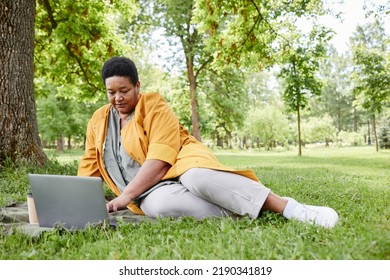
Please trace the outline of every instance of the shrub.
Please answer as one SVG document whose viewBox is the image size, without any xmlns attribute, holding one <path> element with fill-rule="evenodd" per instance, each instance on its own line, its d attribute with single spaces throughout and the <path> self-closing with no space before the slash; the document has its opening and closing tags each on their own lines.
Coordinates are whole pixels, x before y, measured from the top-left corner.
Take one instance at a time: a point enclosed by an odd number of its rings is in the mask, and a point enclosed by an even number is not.
<svg viewBox="0 0 390 280">
<path fill-rule="evenodd" d="M 353 132 L 341 131 L 338 133 L 338 137 L 337 137 L 339 145 L 344 145 L 358 146 L 363 144 L 364 142 L 363 136 L 360 134 L 356 132 Z"/>
<path fill-rule="evenodd" d="M 378 137 L 379 143 L 379 147 L 382 149 L 390 149 L 390 125 L 387 123 L 384 122 L 380 125 L 379 130 Z"/>
</svg>

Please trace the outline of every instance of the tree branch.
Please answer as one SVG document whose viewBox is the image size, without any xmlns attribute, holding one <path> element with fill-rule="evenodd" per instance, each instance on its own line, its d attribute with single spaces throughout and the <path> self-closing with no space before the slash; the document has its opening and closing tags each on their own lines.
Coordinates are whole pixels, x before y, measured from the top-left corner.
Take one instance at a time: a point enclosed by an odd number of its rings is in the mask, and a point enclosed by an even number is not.
<svg viewBox="0 0 390 280">
<path fill-rule="evenodd" d="M 51 35 L 52 30 L 54 30 L 57 26 L 58 25 L 56 20 L 54 19 L 53 12 L 51 6 L 49 2 L 49 0 L 43 0 L 43 3 L 45 7 L 48 14 L 49 20 L 51 24 L 52 28 L 53 29 L 49 30 L 49 35 Z"/>
<path fill-rule="evenodd" d="M 286 45 L 290 45 L 290 44 L 289 40 L 282 35 L 277 32 L 273 27 L 269 21 L 264 18 L 261 12 L 259 7 L 258 6 L 255 2 L 254 0 L 250 0 L 251 4 L 252 3 L 256 10 L 258 14 L 260 19 L 267 24 L 271 31 L 271 33 L 275 34 L 275 35 L 280 37 L 288 44 Z M 249 34 L 254 31 L 255 24 L 251 30 L 251 31 L 248 35 L 247 39 L 249 38 Z M 256 22 L 255 23 L 256 25 Z"/>
<path fill-rule="evenodd" d="M 212 62 L 213 58 L 211 55 L 199 68 L 196 72 L 195 74 L 196 78 L 202 70 L 209 64 Z"/>
<path fill-rule="evenodd" d="M 67 52 L 68 50 L 69 55 L 75 59 L 83 74 L 84 79 L 87 84 L 91 86 L 95 91 L 94 92 L 92 95 L 94 95 L 99 89 L 94 84 L 90 82 L 87 71 L 83 66 L 83 65 L 79 57 L 73 52 L 72 48 L 73 44 L 69 43 L 66 46 Z"/>
</svg>

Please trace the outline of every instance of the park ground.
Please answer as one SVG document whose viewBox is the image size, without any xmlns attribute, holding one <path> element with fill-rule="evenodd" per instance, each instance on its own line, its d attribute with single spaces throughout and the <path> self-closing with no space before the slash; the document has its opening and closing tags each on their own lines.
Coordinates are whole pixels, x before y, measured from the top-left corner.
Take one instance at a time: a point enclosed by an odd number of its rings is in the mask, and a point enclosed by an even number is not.
<svg viewBox="0 0 390 280">
<path fill-rule="evenodd" d="M 375 151 L 373 145 L 364 147 L 306 147 L 299 158 L 295 150 L 262 152 L 250 151 L 216 151 L 216 155 L 222 163 L 241 169 L 253 169 L 263 183 L 279 195 L 293 197 L 306 204 L 326 205 L 336 209 L 341 219 L 334 229 L 326 229 L 293 221 L 287 221 L 280 215 L 264 212 L 259 219 L 252 220 L 246 217 L 238 219 L 208 219 L 197 221 L 191 218 L 174 219 L 162 219 L 132 224 L 121 224 L 116 231 L 106 228 L 93 228 L 80 232 L 47 232 L 38 237 L 30 237 L 16 231 L 12 234 L 0 234 L 0 259 L 126 259 L 157 260 L 168 259 L 197 260 L 218 259 L 249 260 L 253 259 L 354 260 L 390 260 L 390 150 Z M 62 153 L 46 151 L 51 160 L 47 167 L 17 166 L 10 164 L 1 171 L 0 176 L 1 208 L 13 201 L 24 199 L 29 189 L 27 177 L 28 172 L 75 174 L 82 151 L 69 151 Z"/>
</svg>

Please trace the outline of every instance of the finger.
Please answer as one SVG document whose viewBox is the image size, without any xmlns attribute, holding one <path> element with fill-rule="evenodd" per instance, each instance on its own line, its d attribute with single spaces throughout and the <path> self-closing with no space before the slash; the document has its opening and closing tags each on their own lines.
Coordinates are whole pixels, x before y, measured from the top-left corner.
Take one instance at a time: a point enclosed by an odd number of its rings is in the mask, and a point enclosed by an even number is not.
<svg viewBox="0 0 390 280">
<path fill-rule="evenodd" d="M 113 208 L 113 204 L 114 203 L 110 202 L 106 204 L 107 210 L 109 213 L 114 212 Z"/>
</svg>

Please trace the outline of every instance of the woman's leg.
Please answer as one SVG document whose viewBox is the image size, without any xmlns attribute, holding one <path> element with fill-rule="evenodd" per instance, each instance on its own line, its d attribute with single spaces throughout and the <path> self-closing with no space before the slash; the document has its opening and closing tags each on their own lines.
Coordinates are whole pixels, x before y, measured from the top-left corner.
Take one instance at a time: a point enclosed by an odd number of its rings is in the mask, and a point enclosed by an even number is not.
<svg viewBox="0 0 390 280">
<path fill-rule="evenodd" d="M 190 192 L 206 201 L 217 205 L 232 212 L 243 216 L 248 215 L 253 218 L 258 217 L 260 211 L 267 199 L 271 191 L 260 183 L 243 176 L 229 172 L 220 171 L 202 168 L 192 168 L 180 176 L 180 181 Z M 287 203 L 287 201 L 281 199 L 281 202 Z"/>
<path fill-rule="evenodd" d="M 284 198 L 280 197 L 275 194 L 271 192 L 270 193 L 265 202 L 263 205 L 262 210 L 268 210 L 276 213 L 280 213 L 282 214 L 288 202 L 288 200 Z"/>
<path fill-rule="evenodd" d="M 180 176 L 181 183 L 191 192 L 205 200 L 229 210 L 234 213 L 241 215 L 248 215 L 253 218 L 258 217 L 260 210 L 268 210 L 277 213 L 281 213 L 286 219 L 293 219 L 330 228 L 334 226 L 338 220 L 338 213 L 331 208 L 322 206 L 315 206 L 302 204 L 291 198 L 286 198 L 280 197 L 261 184 L 243 176 L 232 173 L 200 168 L 194 168 L 189 170 Z"/>
<path fill-rule="evenodd" d="M 206 201 L 198 197 L 192 193 L 181 184 L 177 183 L 178 184 L 172 184 L 160 187 L 153 191 L 141 200 L 140 206 L 145 215 L 154 218 L 191 216 L 198 219 L 209 217 L 225 217 L 233 215 L 231 212 L 221 207 Z"/>
</svg>

